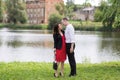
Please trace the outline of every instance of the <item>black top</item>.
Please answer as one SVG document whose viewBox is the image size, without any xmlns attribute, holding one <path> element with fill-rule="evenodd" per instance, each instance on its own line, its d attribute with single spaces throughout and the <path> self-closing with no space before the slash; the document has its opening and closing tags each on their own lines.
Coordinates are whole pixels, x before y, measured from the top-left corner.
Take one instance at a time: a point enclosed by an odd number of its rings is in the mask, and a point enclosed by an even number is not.
<svg viewBox="0 0 120 80">
<path fill-rule="evenodd" d="M 53 34 L 54 42 L 54 48 L 59 49 L 63 48 L 62 47 L 62 37 L 59 33 L 57 34 Z M 64 31 L 62 31 L 62 32 L 64 36 Z"/>
</svg>

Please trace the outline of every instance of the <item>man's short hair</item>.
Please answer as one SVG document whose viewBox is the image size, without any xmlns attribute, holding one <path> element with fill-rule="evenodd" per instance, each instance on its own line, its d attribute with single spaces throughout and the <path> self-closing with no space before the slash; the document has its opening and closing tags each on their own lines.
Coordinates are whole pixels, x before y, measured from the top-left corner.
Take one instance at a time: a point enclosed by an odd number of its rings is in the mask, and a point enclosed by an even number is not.
<svg viewBox="0 0 120 80">
<path fill-rule="evenodd" d="M 68 18 L 64 18 L 62 19 L 68 21 Z"/>
</svg>

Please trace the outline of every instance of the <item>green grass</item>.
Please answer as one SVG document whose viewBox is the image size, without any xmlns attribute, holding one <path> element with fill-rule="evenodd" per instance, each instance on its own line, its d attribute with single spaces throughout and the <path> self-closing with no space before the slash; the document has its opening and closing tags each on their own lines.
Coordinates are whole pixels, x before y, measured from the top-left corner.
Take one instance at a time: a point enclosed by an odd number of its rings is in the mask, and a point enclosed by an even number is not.
<svg viewBox="0 0 120 80">
<path fill-rule="evenodd" d="M 86 21 L 88 22 L 84 21 L 80 22 L 81 21 L 70 21 L 70 23 L 72 23 L 76 30 L 90 31 L 98 31 L 103 27 L 102 22 L 98 22 Z"/>
<path fill-rule="evenodd" d="M 69 21 L 73 24 L 75 24 L 85 27 L 93 27 L 91 26 L 95 27 L 99 27 L 103 26 L 102 23 L 103 22 L 98 22 L 86 21 L 88 22 L 84 21 L 79 22 L 81 21 Z"/>
<path fill-rule="evenodd" d="M 79 22 L 81 21 L 70 21 L 70 23 L 72 23 L 75 29 L 75 30 L 86 31 L 115 31 L 113 32 L 118 31 L 116 32 L 120 31 L 120 28 L 113 28 L 107 27 L 103 27 L 102 22 L 98 22 L 86 21 L 88 22 L 84 21 Z M 34 30 L 32 29 L 37 30 L 48 30 L 49 28 L 48 24 L 38 24 L 40 25 L 32 24 L 4 24 L 0 23 L 0 28 L 2 28 L 6 27 L 12 29 L 16 29 L 14 30 L 19 29 L 29 29 L 32 30 L 30 29 Z"/>
<path fill-rule="evenodd" d="M 82 21 L 82 23 L 79 21 L 70 21 L 70 23 L 72 23 L 76 30 L 80 30 L 91 31 L 95 31 L 102 27 L 102 23 L 100 22 L 95 22 L 87 21 L 89 22 Z M 38 29 L 43 30 L 48 29 L 48 25 L 46 24 L 35 25 L 33 24 L 34 25 L 30 24 L 2 24 L 1 22 L 0 27 L 1 28 L 6 27 L 12 29 Z"/>
<path fill-rule="evenodd" d="M 4 24 L 0 23 L 0 28 L 3 28 L 4 26 Z"/>
<path fill-rule="evenodd" d="M 0 65 L 0 80 L 120 80 L 120 62 L 111 62 L 107 63 L 93 64 L 83 63 L 85 64 L 77 64 L 77 76 L 75 77 L 70 77 L 70 78 L 68 77 L 69 71 L 69 65 L 67 64 L 65 64 L 65 75 L 64 77 L 54 78 L 53 75 L 54 72 L 52 68 L 52 63 L 43 63 L 27 62 L 23 62 L 19 63 L 21 62 L 4 63 L 1 62 Z"/>
<path fill-rule="evenodd" d="M 6 27 L 12 29 L 37 29 L 35 30 L 39 29 L 41 30 L 45 30 L 49 27 L 48 26 L 47 24 L 33 25 L 35 24 L 0 24 L 0 28 Z"/>
</svg>

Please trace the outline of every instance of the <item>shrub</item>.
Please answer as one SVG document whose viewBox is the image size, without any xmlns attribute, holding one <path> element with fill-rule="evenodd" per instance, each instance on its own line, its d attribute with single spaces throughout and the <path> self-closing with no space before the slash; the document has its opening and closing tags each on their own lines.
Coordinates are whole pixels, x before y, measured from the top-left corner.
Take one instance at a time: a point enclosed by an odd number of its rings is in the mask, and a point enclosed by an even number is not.
<svg viewBox="0 0 120 80">
<path fill-rule="evenodd" d="M 49 18 L 48 30 L 49 29 L 53 29 L 53 28 L 55 24 L 56 23 L 60 22 L 62 18 L 63 17 L 57 14 L 51 14 Z"/>
</svg>

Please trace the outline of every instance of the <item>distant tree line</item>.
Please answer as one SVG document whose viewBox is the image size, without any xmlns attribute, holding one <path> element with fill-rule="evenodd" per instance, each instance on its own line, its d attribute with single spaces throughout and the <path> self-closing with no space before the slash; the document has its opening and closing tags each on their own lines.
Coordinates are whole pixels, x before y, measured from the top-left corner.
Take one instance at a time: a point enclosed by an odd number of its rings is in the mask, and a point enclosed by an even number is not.
<svg viewBox="0 0 120 80">
<path fill-rule="evenodd" d="M 0 5 L 1 3 L 0 8 L 0 22 L 2 22 L 5 14 L 7 14 L 7 21 L 14 24 L 19 23 L 26 23 L 27 21 L 26 7 L 25 1 L 23 0 L 0 0 Z"/>
</svg>

